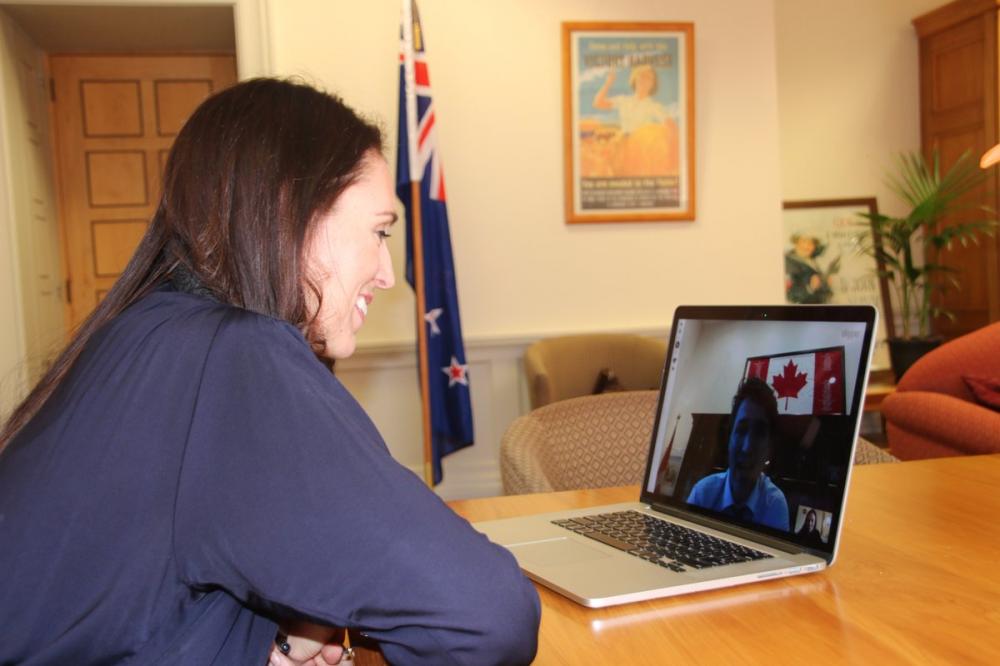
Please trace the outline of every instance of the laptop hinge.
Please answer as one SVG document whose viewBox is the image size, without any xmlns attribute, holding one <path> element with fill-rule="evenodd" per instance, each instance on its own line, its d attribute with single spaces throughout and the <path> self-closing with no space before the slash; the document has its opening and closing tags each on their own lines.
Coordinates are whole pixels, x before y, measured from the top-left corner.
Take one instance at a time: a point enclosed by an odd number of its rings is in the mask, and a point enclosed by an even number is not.
<svg viewBox="0 0 1000 666">
<path fill-rule="evenodd" d="M 775 549 L 791 554 L 798 554 L 806 551 L 799 545 L 747 529 L 736 526 L 702 515 L 684 511 L 667 505 L 653 503 L 649 505 L 653 510 L 738 537 L 754 541 Z"/>
</svg>

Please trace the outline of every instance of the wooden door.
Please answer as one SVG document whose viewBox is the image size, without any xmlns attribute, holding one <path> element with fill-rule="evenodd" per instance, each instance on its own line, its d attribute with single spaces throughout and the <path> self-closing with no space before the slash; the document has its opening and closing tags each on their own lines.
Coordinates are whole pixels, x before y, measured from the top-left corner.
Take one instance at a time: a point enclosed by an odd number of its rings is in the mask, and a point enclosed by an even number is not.
<svg viewBox="0 0 1000 666">
<path fill-rule="evenodd" d="M 998 141 L 997 97 L 998 93 L 997 9 L 995 2 L 955 2 L 914 20 L 920 43 L 921 125 L 923 153 L 928 156 L 935 147 L 940 151 L 943 169 L 950 167 L 963 152 L 971 149 L 975 159 Z M 955 319 L 938 318 L 933 322 L 935 331 L 950 338 L 972 331 L 1000 318 L 1000 263 L 997 238 L 985 237 L 978 244 L 963 247 L 959 244 L 931 259 L 955 268 L 960 287 L 935 296 L 935 303 L 954 314 Z M 990 175 L 992 192 L 985 188 L 969 196 L 969 204 L 997 207 L 996 169 Z M 943 223 L 950 224 L 966 221 L 969 216 L 959 214 Z"/>
<path fill-rule="evenodd" d="M 67 325 L 73 331 L 97 305 L 125 267 L 157 206 L 164 163 L 172 141 L 193 109 L 210 94 L 236 81 L 235 59 L 231 56 L 73 56 L 51 56 L 58 167 L 67 271 Z"/>
</svg>

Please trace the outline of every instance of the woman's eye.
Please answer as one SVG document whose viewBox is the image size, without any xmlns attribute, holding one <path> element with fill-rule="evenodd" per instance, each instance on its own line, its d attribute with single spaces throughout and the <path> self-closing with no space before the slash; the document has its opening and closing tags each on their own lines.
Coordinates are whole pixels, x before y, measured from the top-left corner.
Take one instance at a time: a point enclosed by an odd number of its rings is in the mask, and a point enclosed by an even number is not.
<svg viewBox="0 0 1000 666">
<path fill-rule="evenodd" d="M 390 238 L 392 234 L 387 230 L 382 229 L 377 231 L 378 236 L 382 239 L 386 239 Z"/>
</svg>

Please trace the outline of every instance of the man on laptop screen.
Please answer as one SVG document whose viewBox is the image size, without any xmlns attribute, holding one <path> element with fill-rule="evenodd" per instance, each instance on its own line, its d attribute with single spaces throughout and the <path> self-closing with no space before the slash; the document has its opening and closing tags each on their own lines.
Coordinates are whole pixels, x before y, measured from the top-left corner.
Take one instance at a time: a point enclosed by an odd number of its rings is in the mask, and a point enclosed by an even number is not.
<svg viewBox="0 0 1000 666">
<path fill-rule="evenodd" d="M 768 385 L 760 378 L 752 377 L 743 382 L 733 399 L 733 409 L 730 418 L 728 442 L 728 469 L 704 477 L 695 484 L 687 498 L 687 502 L 704 508 L 720 511 L 748 523 L 760 524 L 787 531 L 789 523 L 787 502 L 783 493 L 765 473 L 773 451 L 772 438 L 777 432 L 777 405 L 774 394 Z"/>
<path fill-rule="evenodd" d="M 818 543 L 808 530 L 795 539 L 811 510 L 824 532 L 819 547 L 830 545 L 829 533 L 841 503 L 857 417 L 846 397 L 854 395 L 865 344 L 865 323 L 847 321 L 775 321 L 763 318 L 754 321 L 678 320 L 673 346 L 653 459 L 657 470 L 646 489 L 675 503 L 681 500 L 691 509 L 771 531 L 814 548 Z M 664 424 L 673 424 L 672 432 L 666 433 Z"/>
</svg>

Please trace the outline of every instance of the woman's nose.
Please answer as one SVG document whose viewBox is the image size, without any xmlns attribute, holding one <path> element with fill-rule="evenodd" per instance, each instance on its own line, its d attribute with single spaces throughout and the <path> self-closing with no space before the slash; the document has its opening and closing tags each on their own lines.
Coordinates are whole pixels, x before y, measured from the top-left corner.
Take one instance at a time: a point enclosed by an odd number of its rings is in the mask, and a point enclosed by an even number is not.
<svg viewBox="0 0 1000 666">
<path fill-rule="evenodd" d="M 382 245 L 379 261 L 379 269 L 376 275 L 376 282 L 379 288 L 384 289 L 389 289 L 394 286 L 395 280 L 391 256 L 387 244 Z"/>
</svg>

